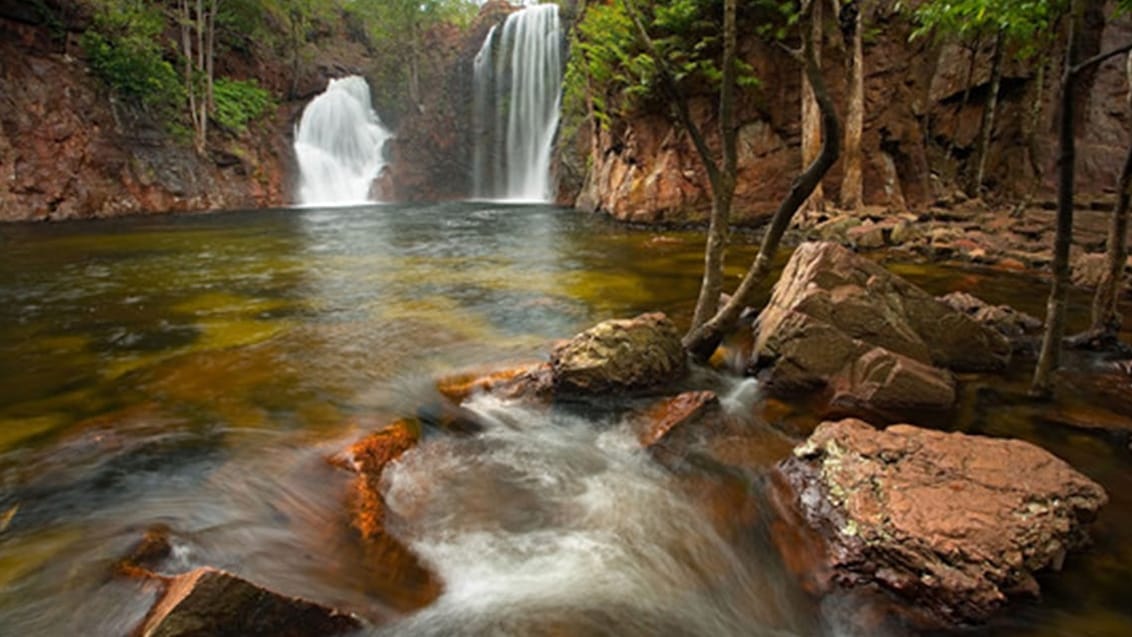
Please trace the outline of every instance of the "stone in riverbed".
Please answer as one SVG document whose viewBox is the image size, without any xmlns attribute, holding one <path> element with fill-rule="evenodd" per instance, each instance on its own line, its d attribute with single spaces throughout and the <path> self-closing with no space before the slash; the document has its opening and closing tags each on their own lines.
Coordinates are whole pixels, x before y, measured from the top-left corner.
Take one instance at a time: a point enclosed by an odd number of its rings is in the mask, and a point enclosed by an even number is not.
<svg viewBox="0 0 1132 637">
<path fill-rule="evenodd" d="M 837 244 L 809 242 L 797 247 L 758 322 L 755 345 L 756 367 L 766 369 L 769 389 L 781 394 L 830 386 L 861 407 L 886 409 L 895 407 L 948 408 L 954 398 L 953 380 L 946 370 L 965 371 L 999 370 L 1005 366 L 1012 350 L 1005 338 L 931 297 L 928 293 Z"/>
<path fill-rule="evenodd" d="M 1034 573 L 1045 568 L 1059 569 L 1067 552 L 1088 542 L 1084 526 L 1108 500 L 1103 488 L 1048 452 L 1027 442 L 931 431 L 908 425 L 894 425 L 881 432 L 861 420 L 850 419 L 823 423 L 779 468 L 794 490 L 801 513 L 828 541 L 827 563 L 836 582 L 850 586 L 876 584 L 908 600 L 943 625 L 984 621 L 1013 594 L 1038 592 Z"/>
<path fill-rule="evenodd" d="M 648 313 L 629 319 L 615 319 L 602 322 L 554 348 L 550 358 L 551 374 L 556 395 L 568 395 L 597 394 L 609 392 L 633 392 L 657 388 L 680 379 L 685 375 L 687 368 L 686 357 L 677 328 L 663 313 Z"/>
<path fill-rule="evenodd" d="M 413 421 L 401 419 L 378 431 L 372 433 L 354 444 L 350 449 L 353 459 L 352 468 L 358 475 L 352 500 L 354 526 L 364 538 L 371 539 L 385 534 L 384 524 L 385 507 L 380 488 L 381 478 L 387 466 L 417 444 L 419 437 L 419 429 Z"/>
<path fill-rule="evenodd" d="M 298 598 L 285 596 L 263 588 L 229 573 L 211 568 L 199 568 L 188 573 L 169 579 L 163 596 L 154 607 L 137 633 L 143 637 L 326 637 L 351 633 L 363 628 L 363 622 L 356 616 Z"/>
<path fill-rule="evenodd" d="M 636 417 L 634 421 L 638 439 L 643 447 L 648 448 L 661 444 L 673 437 L 680 435 L 680 430 L 693 427 L 712 415 L 720 413 L 721 405 L 715 392 L 703 390 L 686 392 L 660 400 L 649 407 Z"/>
</svg>

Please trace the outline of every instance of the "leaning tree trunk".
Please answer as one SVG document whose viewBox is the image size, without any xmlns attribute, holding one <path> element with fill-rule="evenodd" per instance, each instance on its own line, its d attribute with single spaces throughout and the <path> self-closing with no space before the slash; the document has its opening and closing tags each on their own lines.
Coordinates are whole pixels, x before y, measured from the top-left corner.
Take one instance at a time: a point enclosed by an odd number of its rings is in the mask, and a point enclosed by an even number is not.
<svg viewBox="0 0 1132 637">
<path fill-rule="evenodd" d="M 1121 326 L 1122 318 L 1118 310 L 1118 302 L 1127 256 L 1128 211 L 1132 192 L 1132 143 L 1130 145 L 1118 184 L 1118 197 L 1110 222 L 1106 254 L 1106 266 L 1093 298 L 1091 331 L 1103 335 L 1115 337 Z M 1132 111 L 1132 55 L 1129 55 L 1126 64 L 1129 86 L 1126 108 Z"/>
<path fill-rule="evenodd" d="M 1060 364 L 1062 341 L 1065 331 L 1067 294 L 1069 283 L 1069 253 L 1072 240 L 1075 164 L 1075 136 L 1074 117 L 1077 52 L 1081 26 L 1080 1 L 1072 0 L 1069 17 L 1070 27 L 1060 88 L 1058 123 L 1058 137 L 1059 141 L 1056 228 L 1052 268 L 1053 279 L 1048 300 L 1043 341 L 1031 386 L 1031 394 L 1045 399 L 1053 395 L 1054 374 Z"/>
<path fill-rule="evenodd" d="M 989 93 L 982 113 L 978 141 L 976 146 L 974 175 L 968 184 L 967 192 L 968 196 L 975 197 L 979 195 L 984 179 L 987 157 L 995 123 L 1001 81 L 1005 34 L 1001 29 L 996 35 L 992 54 Z"/>
<path fill-rule="evenodd" d="M 716 349 L 726 333 L 734 327 L 743 308 L 751 304 L 756 288 L 769 273 L 772 258 L 777 251 L 782 238 L 794 215 L 814 191 L 839 155 L 841 135 L 840 124 L 815 55 L 812 31 L 804 24 L 802 28 L 802 49 L 800 57 L 818 104 L 821 116 L 821 151 L 810 165 L 793 182 L 789 191 L 772 217 L 763 237 L 758 254 L 732 297 L 712 318 L 699 327 L 690 331 L 683 339 L 684 348 L 697 360 L 707 360 Z M 814 6 L 818 4 L 817 0 L 803 4 L 803 16 L 813 20 Z"/>
<path fill-rule="evenodd" d="M 864 104 L 864 78 L 862 34 L 863 7 L 858 6 L 853 25 L 852 38 L 852 51 L 844 149 L 845 169 L 841 187 L 840 199 L 842 207 L 851 210 L 858 210 L 863 202 L 862 154 L 861 149 L 863 130 Z"/>
<path fill-rule="evenodd" d="M 820 110 L 813 87 L 805 68 L 802 69 L 801 140 L 802 166 L 808 166 L 817 158 L 822 148 L 822 138 Z M 821 63 L 821 50 L 823 31 L 822 0 L 813 0 L 811 23 L 807 26 L 811 31 L 809 37 L 812 43 L 812 54 L 819 68 Z M 804 205 L 805 210 L 817 211 L 824 208 L 824 194 L 820 181 Z"/>
<path fill-rule="evenodd" d="M 729 231 L 729 220 L 737 177 L 737 158 L 736 131 L 734 125 L 734 100 L 736 73 L 736 0 L 726 0 L 724 10 L 724 46 L 719 108 L 719 132 L 723 147 L 723 155 L 718 178 L 712 185 L 713 202 L 705 250 L 704 274 L 690 329 L 695 330 L 717 312 L 720 295 L 723 287 L 723 275 Z"/>
</svg>

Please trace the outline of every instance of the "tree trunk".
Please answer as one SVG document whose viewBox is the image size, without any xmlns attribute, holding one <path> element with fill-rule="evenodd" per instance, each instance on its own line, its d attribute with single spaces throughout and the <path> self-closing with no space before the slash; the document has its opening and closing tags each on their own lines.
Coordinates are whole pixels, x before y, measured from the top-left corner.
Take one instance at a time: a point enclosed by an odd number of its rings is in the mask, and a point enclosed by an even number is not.
<svg viewBox="0 0 1132 637">
<path fill-rule="evenodd" d="M 992 54 L 989 93 L 983 109 L 975 158 L 975 169 L 973 177 L 968 184 L 967 192 L 968 196 L 975 197 L 979 196 L 983 183 L 986 163 L 990 142 L 995 124 L 997 106 L 1001 81 L 1001 72 L 1005 35 L 1001 29 L 996 35 Z"/>
<path fill-rule="evenodd" d="M 683 339 L 684 348 L 698 360 L 707 360 L 719 345 L 727 331 L 733 328 L 743 308 L 751 303 L 756 287 L 769 273 L 771 260 L 777 251 L 782 238 L 794 215 L 814 191 L 840 153 L 841 130 L 837 114 L 824 82 L 814 51 L 812 31 L 805 22 L 805 18 L 813 19 L 813 8 L 818 2 L 803 3 L 802 49 L 801 60 L 818 104 L 821 116 L 821 151 L 812 163 L 793 182 L 789 191 L 774 214 L 766 230 L 757 255 L 731 299 L 709 320 L 700 327 L 689 332 Z"/>
<path fill-rule="evenodd" d="M 736 24 L 736 0 L 726 0 L 724 7 L 724 44 L 719 109 L 719 132 L 723 148 L 723 154 L 718 183 L 713 184 L 712 190 L 713 200 L 707 239 L 705 245 L 705 260 L 704 273 L 689 333 L 701 325 L 717 312 L 720 295 L 723 287 L 723 274 L 729 234 L 729 220 L 736 182 L 737 164 L 736 132 L 734 124 L 734 101 L 736 70 L 735 64 L 737 31 Z"/>
<path fill-rule="evenodd" d="M 1127 255 L 1128 212 L 1132 190 L 1132 144 L 1130 144 L 1118 183 L 1118 197 L 1110 223 L 1106 254 L 1106 266 L 1093 298 L 1091 331 L 1114 337 L 1118 334 L 1122 320 L 1118 307 L 1119 294 L 1122 284 Z M 1126 108 L 1132 111 L 1132 55 L 1129 55 L 1126 64 L 1129 86 Z"/>
<path fill-rule="evenodd" d="M 820 108 L 817 102 L 814 89 L 805 68 L 802 68 L 802 79 L 801 130 L 802 136 L 801 147 L 803 167 L 810 165 L 820 153 L 822 145 Z M 821 64 L 821 51 L 823 31 L 822 0 L 812 0 L 810 23 L 806 26 L 811 30 L 809 37 L 812 44 L 811 53 L 819 68 Z M 819 211 L 824 209 L 824 195 L 822 187 L 819 182 L 804 205 L 806 211 Z"/>
<path fill-rule="evenodd" d="M 851 210 L 858 210 L 863 202 L 862 154 L 861 149 L 863 130 L 864 102 L 864 75 L 862 37 L 863 6 L 858 6 L 853 26 L 852 37 L 852 54 L 844 147 L 845 170 L 841 186 L 840 198 L 842 207 Z"/>
<path fill-rule="evenodd" d="M 1076 77 L 1074 67 L 1077 62 L 1078 40 L 1082 26 L 1080 0 L 1071 0 L 1069 19 L 1070 31 L 1066 47 L 1064 68 L 1060 89 L 1058 124 L 1059 147 L 1056 228 L 1052 268 L 1053 280 L 1049 297 L 1042 346 L 1029 393 L 1037 397 L 1046 398 L 1053 396 L 1054 374 L 1059 367 L 1065 326 L 1067 293 L 1069 284 L 1069 253 L 1072 240 L 1075 164 L 1075 137 L 1074 116 Z"/>
</svg>

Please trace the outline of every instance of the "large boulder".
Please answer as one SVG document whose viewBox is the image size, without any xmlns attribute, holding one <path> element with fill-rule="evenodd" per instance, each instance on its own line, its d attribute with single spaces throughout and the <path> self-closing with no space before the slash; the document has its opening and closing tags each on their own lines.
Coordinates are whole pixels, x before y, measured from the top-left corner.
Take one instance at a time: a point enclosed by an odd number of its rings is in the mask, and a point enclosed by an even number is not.
<svg viewBox="0 0 1132 637">
<path fill-rule="evenodd" d="M 277 637 L 326 637 L 356 632 L 365 626 L 359 618 L 303 599 L 285 596 L 263 588 L 229 573 L 211 568 L 200 568 L 168 580 L 165 592 L 137 632 L 143 637 L 204 637 L 208 636 Z"/>
<path fill-rule="evenodd" d="M 553 387 L 556 394 L 595 394 L 609 392 L 632 392 L 656 388 L 680 379 L 687 371 L 686 357 L 677 328 L 663 313 L 649 313 L 630 319 L 615 319 L 602 322 L 554 348 L 550 360 Z"/>
<path fill-rule="evenodd" d="M 930 294 L 838 244 L 812 241 L 797 247 L 758 322 L 755 345 L 756 367 L 769 369 L 769 388 L 785 392 L 831 386 L 848 401 L 882 409 L 898 407 L 948 407 L 954 399 L 954 381 L 946 370 L 977 371 L 1002 369 L 1008 361 L 1012 349 L 1004 337 L 933 298 Z M 899 383 L 884 385 L 886 378 Z"/>
<path fill-rule="evenodd" d="M 1038 592 L 1034 573 L 1045 568 L 1059 569 L 1067 552 L 1087 542 L 1084 526 L 1108 500 L 1103 488 L 1048 452 L 1027 442 L 928 430 L 908 425 L 895 425 L 881 431 L 857 419 L 823 423 L 779 468 L 793 489 L 802 517 L 827 540 L 826 564 L 836 582 L 851 586 L 875 584 L 901 596 L 942 624 L 982 622 L 1012 594 Z"/>
</svg>

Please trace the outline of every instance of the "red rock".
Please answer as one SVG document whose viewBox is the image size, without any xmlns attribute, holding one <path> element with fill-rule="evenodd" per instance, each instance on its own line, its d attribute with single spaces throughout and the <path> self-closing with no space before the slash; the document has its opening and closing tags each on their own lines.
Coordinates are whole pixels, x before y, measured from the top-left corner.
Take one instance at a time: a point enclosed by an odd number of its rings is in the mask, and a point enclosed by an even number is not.
<svg viewBox="0 0 1132 637">
<path fill-rule="evenodd" d="M 837 582 L 846 586 L 876 585 L 896 593 L 943 624 L 983 622 L 1012 595 L 1037 592 L 1036 571 L 1060 568 L 1065 554 L 1087 542 L 1085 526 L 1108 500 L 1102 488 L 1047 451 L 1026 442 L 938 432 L 900 424 L 880 431 L 857 419 L 823 423 L 779 468 L 794 490 L 796 503 L 807 522 L 822 534 L 829 546 L 826 560 Z"/>
<path fill-rule="evenodd" d="M 643 447 L 651 447 L 666 440 L 673 430 L 695 426 L 712 413 L 717 413 L 720 408 L 719 400 L 715 393 L 710 391 L 693 391 L 682 393 L 673 397 L 662 399 L 646 410 L 636 420 L 637 437 Z"/>
<path fill-rule="evenodd" d="M 200 568 L 169 580 L 165 592 L 137 632 L 142 637 L 324 637 L 351 633 L 364 627 L 359 617 L 295 597 L 288 597 L 260 587 L 229 573 L 211 568 Z"/>
<path fill-rule="evenodd" d="M 171 530 L 166 524 L 156 524 L 147 529 L 140 540 L 131 549 L 129 555 L 118 562 L 115 566 L 115 572 L 130 577 L 148 577 L 152 575 L 158 564 L 171 555 L 173 548 L 171 540 Z"/>
</svg>

